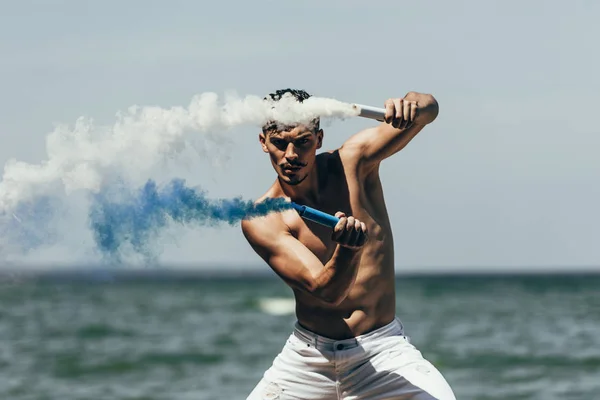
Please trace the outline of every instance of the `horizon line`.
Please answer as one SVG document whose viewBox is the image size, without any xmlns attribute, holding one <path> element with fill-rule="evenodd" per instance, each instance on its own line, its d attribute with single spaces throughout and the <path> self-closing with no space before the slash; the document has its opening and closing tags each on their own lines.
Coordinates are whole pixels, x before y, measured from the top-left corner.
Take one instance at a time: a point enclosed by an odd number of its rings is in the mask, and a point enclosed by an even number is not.
<svg viewBox="0 0 600 400">
<path fill-rule="evenodd" d="M 155 282 L 229 280 L 247 279 L 268 280 L 279 280 L 278 276 L 269 268 L 254 269 L 212 268 L 174 268 L 162 265 L 139 268 L 127 268 L 99 266 L 71 267 L 37 269 L 33 268 L 19 269 L 0 267 L 0 285 L 8 283 L 16 284 L 34 281 L 41 282 L 71 281 L 90 282 L 142 281 Z M 394 275 L 395 279 L 444 278 L 498 279 L 523 278 L 563 277 L 600 277 L 600 266 L 579 266 L 566 269 L 559 269 L 552 267 L 545 269 L 526 269 L 500 268 L 480 270 L 471 269 L 415 270 L 396 270 Z"/>
</svg>

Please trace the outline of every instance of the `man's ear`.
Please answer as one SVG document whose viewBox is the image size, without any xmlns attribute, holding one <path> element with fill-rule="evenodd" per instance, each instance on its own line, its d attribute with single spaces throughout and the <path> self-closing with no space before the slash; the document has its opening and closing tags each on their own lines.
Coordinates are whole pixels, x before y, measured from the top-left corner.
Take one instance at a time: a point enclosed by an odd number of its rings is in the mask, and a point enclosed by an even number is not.
<svg viewBox="0 0 600 400">
<path fill-rule="evenodd" d="M 317 147 L 315 148 L 319 149 L 323 146 L 322 145 L 324 133 L 322 129 L 319 129 L 317 132 Z"/>
<path fill-rule="evenodd" d="M 268 149 L 266 143 L 266 137 L 263 131 L 259 135 L 259 139 L 262 148 L 265 153 L 268 153 Z"/>
</svg>

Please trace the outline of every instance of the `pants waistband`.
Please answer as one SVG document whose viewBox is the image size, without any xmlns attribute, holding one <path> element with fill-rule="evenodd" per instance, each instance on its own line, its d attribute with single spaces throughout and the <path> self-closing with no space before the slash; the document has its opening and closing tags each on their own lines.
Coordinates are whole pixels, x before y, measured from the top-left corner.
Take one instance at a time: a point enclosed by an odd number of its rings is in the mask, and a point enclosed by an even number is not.
<svg viewBox="0 0 600 400">
<path fill-rule="evenodd" d="M 297 321 L 293 333 L 296 337 L 307 344 L 319 349 L 326 350 L 342 350 L 357 347 L 362 343 L 380 338 L 392 336 L 404 336 L 404 331 L 403 326 L 399 318 L 395 317 L 391 322 L 384 326 L 372 331 L 349 339 L 337 340 L 317 334 L 303 327 Z"/>
</svg>

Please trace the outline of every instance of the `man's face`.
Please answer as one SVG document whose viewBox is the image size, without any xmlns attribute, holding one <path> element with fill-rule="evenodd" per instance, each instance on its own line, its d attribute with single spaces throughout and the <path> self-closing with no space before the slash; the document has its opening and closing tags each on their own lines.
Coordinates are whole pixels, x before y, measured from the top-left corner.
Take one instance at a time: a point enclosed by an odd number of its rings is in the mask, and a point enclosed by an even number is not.
<svg viewBox="0 0 600 400">
<path fill-rule="evenodd" d="M 264 152 L 269 153 L 272 164 L 280 179 L 284 182 L 290 185 L 296 185 L 302 182 L 309 174 L 314 164 L 316 157 L 316 150 L 321 148 L 323 135 L 323 131 L 307 125 L 296 125 L 294 126 L 274 128 L 260 134 L 259 138 Z"/>
</svg>

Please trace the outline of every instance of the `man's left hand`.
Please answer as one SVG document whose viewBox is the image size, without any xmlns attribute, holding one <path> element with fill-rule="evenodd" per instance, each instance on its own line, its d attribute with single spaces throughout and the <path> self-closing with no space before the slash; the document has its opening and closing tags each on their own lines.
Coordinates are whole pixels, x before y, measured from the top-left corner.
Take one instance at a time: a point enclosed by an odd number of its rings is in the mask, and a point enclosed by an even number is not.
<svg viewBox="0 0 600 400">
<path fill-rule="evenodd" d="M 418 103 L 415 99 L 410 100 L 407 96 L 403 98 L 391 98 L 385 101 L 385 122 L 392 125 L 394 128 L 403 129 L 407 128 L 413 124 L 417 115 L 418 109 Z"/>
<path fill-rule="evenodd" d="M 439 107 L 437 101 L 432 95 L 414 92 L 409 92 L 404 98 L 390 98 L 385 103 L 385 122 L 398 129 L 405 129 L 415 124 L 420 125 L 427 125 L 437 118 Z"/>
</svg>

